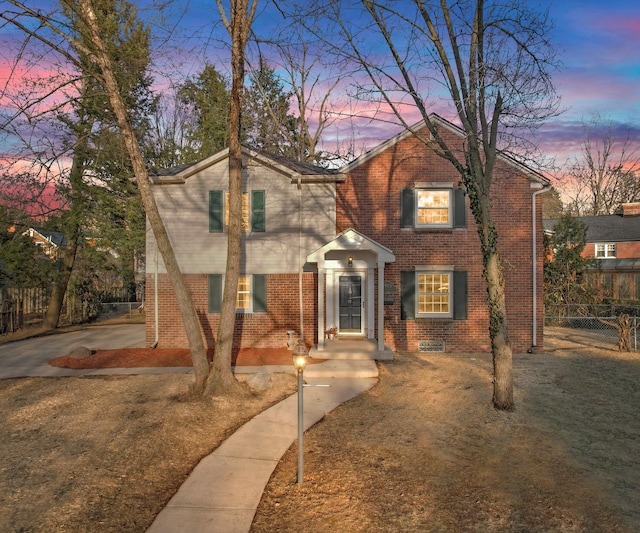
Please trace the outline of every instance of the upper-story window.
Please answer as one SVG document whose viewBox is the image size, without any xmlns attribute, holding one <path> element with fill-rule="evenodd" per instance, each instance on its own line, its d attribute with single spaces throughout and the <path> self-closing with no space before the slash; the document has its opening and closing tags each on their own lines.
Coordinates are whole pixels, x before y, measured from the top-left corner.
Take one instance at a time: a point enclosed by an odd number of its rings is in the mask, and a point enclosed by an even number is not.
<svg viewBox="0 0 640 533">
<path fill-rule="evenodd" d="M 452 224 L 452 203 L 451 198 L 452 194 L 452 190 L 424 189 L 415 190 L 417 220 L 415 225 L 420 226 L 445 226 L 450 227 Z"/>
<path fill-rule="evenodd" d="M 249 193 L 243 193 L 242 198 L 242 215 L 241 226 L 243 231 L 262 232 L 266 230 L 265 190 L 254 190 Z M 229 194 L 220 190 L 211 190 L 209 193 L 209 232 L 222 232 L 229 223 Z"/>
<path fill-rule="evenodd" d="M 414 188 L 402 189 L 401 194 L 401 227 L 405 228 L 428 229 L 441 229 L 466 227 L 466 202 L 464 190 L 454 188 L 452 183 L 416 183 Z"/>
<path fill-rule="evenodd" d="M 616 243 L 597 243 L 595 246 L 595 258 L 616 258 Z"/>
</svg>

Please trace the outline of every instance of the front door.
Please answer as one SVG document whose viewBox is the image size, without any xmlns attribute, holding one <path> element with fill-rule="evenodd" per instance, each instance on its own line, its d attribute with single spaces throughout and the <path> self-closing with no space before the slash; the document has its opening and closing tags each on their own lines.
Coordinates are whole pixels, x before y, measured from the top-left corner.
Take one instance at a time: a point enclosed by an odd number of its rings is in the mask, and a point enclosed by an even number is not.
<svg viewBox="0 0 640 533">
<path fill-rule="evenodd" d="M 341 275 L 339 278 L 339 330 L 342 332 L 360 333 L 362 330 L 362 275 Z"/>
</svg>

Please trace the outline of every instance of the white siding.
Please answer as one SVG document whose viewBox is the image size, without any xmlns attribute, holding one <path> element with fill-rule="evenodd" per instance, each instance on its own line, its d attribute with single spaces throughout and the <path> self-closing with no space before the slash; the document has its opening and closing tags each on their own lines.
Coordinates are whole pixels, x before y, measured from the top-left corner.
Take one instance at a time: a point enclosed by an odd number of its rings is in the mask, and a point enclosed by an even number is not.
<svg viewBox="0 0 640 533">
<path fill-rule="evenodd" d="M 251 163 L 245 170 L 243 181 L 243 191 L 265 190 L 266 232 L 243 232 L 243 253 L 241 270 L 245 273 L 296 273 L 299 267 L 299 256 L 303 258 L 335 237 L 335 183 L 302 185 L 302 203 L 296 184 L 291 183 L 290 178 L 267 167 Z M 208 204 L 210 190 L 228 190 L 228 164 L 226 159 L 186 179 L 185 183 L 153 186 L 155 197 L 183 273 L 221 273 L 225 271 L 227 240 L 227 233 L 209 233 Z M 147 268 L 149 272 L 155 272 L 155 238 L 147 226 Z M 302 246 L 300 247 L 299 220 L 302 220 Z M 165 272 L 161 258 L 158 263 L 158 272 Z"/>
</svg>

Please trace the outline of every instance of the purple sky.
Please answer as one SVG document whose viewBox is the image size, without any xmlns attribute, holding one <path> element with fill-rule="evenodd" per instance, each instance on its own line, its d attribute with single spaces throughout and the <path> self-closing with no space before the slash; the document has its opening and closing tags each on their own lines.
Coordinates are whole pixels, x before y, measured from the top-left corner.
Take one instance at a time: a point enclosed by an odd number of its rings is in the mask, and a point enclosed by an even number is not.
<svg viewBox="0 0 640 533">
<path fill-rule="evenodd" d="M 554 34 L 564 68 L 553 76 L 561 98 L 565 112 L 550 121 L 540 129 L 538 142 L 544 153 L 557 158 L 557 163 L 562 163 L 571 153 L 576 153 L 585 134 L 583 124 L 590 121 L 596 113 L 610 123 L 611 132 L 622 139 L 630 131 L 640 152 L 640 7 L 637 0 L 551 0 L 549 5 L 551 18 L 555 21 Z M 172 78 L 197 74 L 202 67 L 205 58 L 217 65 L 228 60 L 228 52 L 220 47 L 218 36 L 222 30 L 214 1 L 208 0 L 188 0 L 172 6 L 174 26 L 170 35 L 165 24 L 162 31 L 154 27 L 156 39 L 165 43 L 156 57 L 159 63 L 155 74 L 160 88 L 168 83 L 161 78 L 167 74 Z M 397 132 L 385 124 L 370 124 L 358 131 L 359 148 L 370 148 Z M 256 31 L 264 36 L 279 15 L 272 12 L 272 4 L 266 0 L 259 0 L 260 12 L 255 23 Z M 192 48 L 176 57 L 172 43 L 185 47 L 185 41 L 176 37 L 189 35 Z M 0 52 L 0 82 L 4 79 L 11 62 L 5 53 Z M 329 133 L 333 136 L 349 135 L 351 131 L 342 126 Z M 145 18 L 157 16 L 157 10 L 145 11 L 142 7 L 141 14 Z M 139 0 L 136 5 L 144 5 L 153 0 Z M 4 28 L 5 39 L 9 28 Z"/>
<path fill-rule="evenodd" d="M 563 64 L 563 69 L 554 75 L 554 81 L 562 100 L 563 113 L 543 126 L 539 132 L 538 142 L 543 152 L 555 158 L 558 165 L 564 163 L 570 155 L 577 152 L 585 135 L 584 125 L 598 115 L 608 126 L 613 135 L 622 139 L 630 132 L 640 153 L 640 6 L 637 0 L 555 0 L 541 2 L 529 0 L 534 5 L 549 6 L 550 15 L 556 25 L 553 31 L 554 41 L 560 49 L 559 57 Z M 204 22 L 207 12 L 217 21 L 217 14 L 213 10 L 213 2 L 202 0 L 192 0 L 182 21 L 182 28 L 193 27 L 201 42 L 207 39 L 213 43 L 211 36 L 217 32 Z M 360 130 L 360 138 L 369 148 L 389 137 L 389 125 L 369 124 L 367 132 Z M 268 6 L 254 22 L 259 33 L 272 24 Z M 182 67 L 197 69 L 200 65 L 198 61 L 186 61 Z M 208 53 L 211 61 L 220 53 L 213 44 Z M 268 3 L 261 0 L 260 6 Z"/>
</svg>

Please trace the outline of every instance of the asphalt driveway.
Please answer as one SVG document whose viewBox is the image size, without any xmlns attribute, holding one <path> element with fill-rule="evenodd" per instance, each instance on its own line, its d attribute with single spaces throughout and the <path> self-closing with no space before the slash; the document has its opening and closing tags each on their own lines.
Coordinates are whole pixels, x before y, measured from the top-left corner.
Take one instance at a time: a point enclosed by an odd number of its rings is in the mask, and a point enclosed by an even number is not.
<svg viewBox="0 0 640 533">
<path fill-rule="evenodd" d="M 112 369 L 75 370 L 53 367 L 48 364 L 49 359 L 69 354 L 74 348 L 82 346 L 92 350 L 103 349 L 113 349 L 129 347 L 145 347 L 145 324 L 125 324 L 117 325 L 89 326 L 81 330 L 12 342 L 0 345 L 0 379 L 23 377 L 50 377 L 86 375 L 153 372 L 158 373 L 167 372 L 167 369 Z"/>
</svg>

